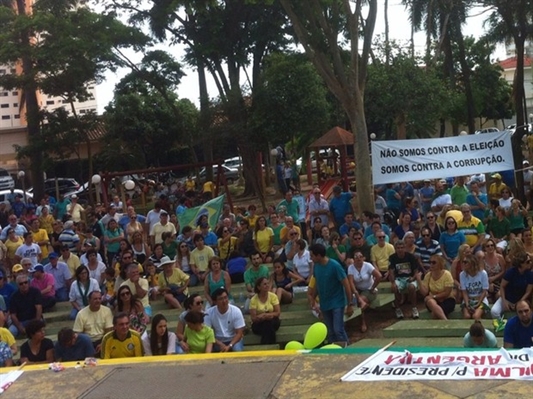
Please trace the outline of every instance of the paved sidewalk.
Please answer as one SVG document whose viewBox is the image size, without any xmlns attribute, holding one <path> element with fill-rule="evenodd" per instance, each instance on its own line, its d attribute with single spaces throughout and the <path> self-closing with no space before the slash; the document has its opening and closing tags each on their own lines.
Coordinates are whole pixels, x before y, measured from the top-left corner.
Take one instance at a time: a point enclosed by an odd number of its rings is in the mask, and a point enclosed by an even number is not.
<svg viewBox="0 0 533 399">
<path fill-rule="evenodd" d="M 75 368 L 73 363 L 65 364 L 66 370 L 57 373 L 46 369 L 46 366 L 28 366 L 23 375 L 2 395 L 2 399 L 39 397 L 43 398 L 126 399 L 139 398 L 243 399 L 262 398 L 270 399 L 293 398 L 354 398 L 362 399 L 399 398 L 488 398 L 525 397 L 531 393 L 531 382 L 494 380 L 470 381 L 379 382 L 357 383 L 339 382 L 340 377 L 370 355 L 346 354 L 302 355 L 285 352 L 271 353 L 259 352 L 253 356 L 249 354 L 228 357 L 220 355 L 178 356 L 167 356 L 164 361 L 154 358 L 144 358 L 142 362 L 122 363 L 115 361 L 103 361 L 96 367 Z"/>
</svg>

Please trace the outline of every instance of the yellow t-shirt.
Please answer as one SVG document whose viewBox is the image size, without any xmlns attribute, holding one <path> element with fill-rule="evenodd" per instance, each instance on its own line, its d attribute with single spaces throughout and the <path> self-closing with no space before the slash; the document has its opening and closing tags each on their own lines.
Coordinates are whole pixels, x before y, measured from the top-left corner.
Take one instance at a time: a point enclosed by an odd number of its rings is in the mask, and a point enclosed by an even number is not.
<svg viewBox="0 0 533 399">
<path fill-rule="evenodd" d="M 41 241 L 49 241 L 48 232 L 44 229 L 42 228 L 37 231 L 38 232 L 32 231 L 33 237 L 34 242 L 37 243 Z M 48 246 L 49 248 L 49 244 L 44 244 L 46 245 L 39 245 L 41 250 L 42 255 L 42 259 L 46 259 L 48 257 L 49 251 Z"/>
<path fill-rule="evenodd" d="M 137 292 L 136 289 L 135 284 L 128 279 L 122 283 L 121 286 L 128 286 L 130 289 L 133 295 L 135 296 Z M 148 292 L 149 290 L 149 285 L 148 281 L 144 278 L 139 278 L 139 284 L 143 290 L 147 291 Z M 145 308 L 150 306 L 149 300 L 149 296 L 147 292 L 146 295 L 142 298 L 138 298 L 142 303 Z"/>
<path fill-rule="evenodd" d="M 142 357 L 144 353 L 141 337 L 139 333 L 133 330 L 129 330 L 127 337 L 124 341 L 118 339 L 114 331 L 107 333 L 102 340 L 101 353 L 101 359 L 110 359 L 134 357 Z"/>
<path fill-rule="evenodd" d="M 259 314 L 273 312 L 275 305 L 279 305 L 279 301 L 277 295 L 269 291 L 266 302 L 261 302 L 259 298 L 258 294 L 254 295 L 251 299 L 250 304 L 250 309 L 254 309 L 258 315 Z"/>
<path fill-rule="evenodd" d="M 75 276 L 75 272 L 76 270 L 81 264 L 80 260 L 78 256 L 72 253 L 70 253 L 70 257 L 66 260 L 61 256 L 59 259 L 59 261 L 66 263 L 68 266 L 72 276 Z"/>
<path fill-rule="evenodd" d="M 377 244 L 373 245 L 371 249 L 371 261 L 376 264 L 380 272 L 387 272 L 389 265 L 389 257 L 396 252 L 393 245 L 388 243 L 384 243 L 386 244 L 382 248 Z"/>
<path fill-rule="evenodd" d="M 203 185 L 203 192 L 206 193 L 210 193 L 214 192 L 214 183 L 211 181 L 206 181 Z"/>
<path fill-rule="evenodd" d="M 300 238 L 304 238 L 301 235 L 301 230 L 299 226 L 294 225 L 292 228 L 285 226 L 280 230 L 280 238 L 282 241 L 290 238 L 288 235 L 289 230 L 293 229 L 297 231 L 300 237 Z"/>
<path fill-rule="evenodd" d="M 11 347 L 12 345 L 16 343 L 16 341 L 14 337 L 10 331 L 6 328 L 0 327 L 0 341 L 5 342 Z"/>
<path fill-rule="evenodd" d="M 502 182 L 501 183 L 500 185 L 496 185 L 496 183 L 492 183 L 489 187 L 488 193 L 489 199 L 497 199 L 501 198 L 501 191 L 503 188 L 507 188 L 506 184 Z"/>
<path fill-rule="evenodd" d="M 54 217 L 52 215 L 48 214 L 45 218 L 42 214 L 39 218 L 40 227 L 45 230 L 48 234 L 52 234 L 53 233 L 53 229 L 52 225 L 54 221 Z"/>
<path fill-rule="evenodd" d="M 255 232 L 254 233 L 254 240 L 256 240 L 258 245 L 260 253 L 265 253 L 271 250 L 271 241 L 274 235 L 274 234 L 273 230 L 269 227 L 267 227 L 263 230 L 259 230 Z"/>
<path fill-rule="evenodd" d="M 445 291 L 446 288 L 453 288 L 454 284 L 453 278 L 450 272 L 444 269 L 444 273 L 437 281 L 431 277 L 431 273 L 427 273 L 424 278 L 423 283 L 424 287 L 429 288 L 429 295 L 437 295 Z M 451 298 L 454 296 L 452 289 L 448 297 Z"/>
<path fill-rule="evenodd" d="M 180 287 L 184 286 L 190 278 L 189 275 L 184 272 L 180 269 L 174 268 L 173 273 L 170 277 L 165 277 L 164 272 L 161 272 L 158 276 L 159 285 L 160 289 L 168 288 L 169 285 L 174 284 Z M 186 289 L 182 292 L 186 295 L 188 295 L 188 289 Z"/>
<path fill-rule="evenodd" d="M 6 255 L 8 259 L 13 260 L 16 250 L 23 244 L 23 240 L 22 237 L 18 237 L 18 240 L 14 242 L 9 239 L 5 240 L 5 244 L 7 251 L 7 255 Z"/>
<path fill-rule="evenodd" d="M 231 252 L 235 251 L 236 249 L 238 239 L 237 238 L 232 236 L 229 240 L 224 243 L 222 243 L 222 239 L 218 239 L 218 247 L 220 258 L 224 260 L 228 259 Z"/>
<path fill-rule="evenodd" d="M 113 316 L 111 310 L 107 307 L 102 305 L 99 310 L 95 312 L 90 310 L 88 306 L 79 311 L 76 317 L 73 328 L 75 332 L 87 334 L 93 342 L 101 339 L 104 335 L 105 330 L 113 327 Z"/>
<path fill-rule="evenodd" d="M 215 256 L 214 252 L 212 248 L 208 246 L 204 246 L 204 249 L 200 251 L 197 247 L 192 251 L 190 256 L 191 258 L 191 264 L 196 265 L 200 272 L 206 272 L 208 268 L 208 264 L 209 260 Z"/>
<path fill-rule="evenodd" d="M 195 182 L 191 180 L 186 180 L 185 185 L 186 192 L 187 191 L 194 191 L 195 189 Z"/>
<path fill-rule="evenodd" d="M 259 215 L 256 215 L 252 216 L 246 216 L 245 219 L 249 222 L 250 228 L 250 229 L 254 229 L 258 218 L 259 218 Z"/>
<path fill-rule="evenodd" d="M 109 280 L 106 279 L 105 282 L 105 287 L 107 295 L 114 297 L 115 295 L 115 279 Z"/>
</svg>

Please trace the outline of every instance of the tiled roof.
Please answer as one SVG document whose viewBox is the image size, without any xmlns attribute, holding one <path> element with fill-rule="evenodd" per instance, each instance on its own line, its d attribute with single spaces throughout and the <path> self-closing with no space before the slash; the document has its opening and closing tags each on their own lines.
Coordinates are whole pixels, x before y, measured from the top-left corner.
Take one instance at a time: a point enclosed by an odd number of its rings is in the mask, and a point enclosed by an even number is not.
<svg viewBox="0 0 533 399">
<path fill-rule="evenodd" d="M 504 60 L 500 61 L 499 60 L 499 64 L 504 70 L 509 69 L 515 69 L 516 67 L 517 61 L 517 57 L 511 57 Z M 529 57 L 525 57 L 524 60 L 524 66 L 527 67 L 531 67 L 533 59 Z"/>
</svg>

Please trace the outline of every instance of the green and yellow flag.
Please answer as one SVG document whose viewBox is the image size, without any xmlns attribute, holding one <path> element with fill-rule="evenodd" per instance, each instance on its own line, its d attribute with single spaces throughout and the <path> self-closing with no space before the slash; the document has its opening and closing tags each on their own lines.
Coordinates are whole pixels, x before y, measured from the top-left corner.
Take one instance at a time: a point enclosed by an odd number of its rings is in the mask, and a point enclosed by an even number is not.
<svg viewBox="0 0 533 399">
<path fill-rule="evenodd" d="M 223 194 L 203 204 L 203 205 L 192 208 L 186 209 L 182 214 L 178 215 L 178 220 L 181 227 L 182 228 L 187 225 L 196 228 L 199 220 L 202 216 L 207 215 L 210 228 L 214 229 L 218 222 L 224 203 L 225 195 Z"/>
</svg>

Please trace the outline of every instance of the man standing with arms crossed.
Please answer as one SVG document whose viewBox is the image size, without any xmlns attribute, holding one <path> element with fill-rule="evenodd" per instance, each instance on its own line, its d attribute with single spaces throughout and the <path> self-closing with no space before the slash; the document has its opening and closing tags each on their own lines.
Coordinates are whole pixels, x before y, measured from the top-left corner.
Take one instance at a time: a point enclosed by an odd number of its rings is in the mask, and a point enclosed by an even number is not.
<svg viewBox="0 0 533 399">
<path fill-rule="evenodd" d="M 351 301 L 351 292 L 350 287 L 346 273 L 340 264 L 334 260 L 326 257 L 326 248 L 321 244 L 313 244 L 310 248 L 311 259 L 314 263 L 314 267 L 313 274 L 316 280 L 316 287 L 309 287 L 308 295 L 312 300 L 311 306 L 313 310 L 322 312 L 324 322 L 328 329 L 328 341 L 331 343 L 340 343 L 348 346 L 349 340 L 347 334 L 344 328 L 344 314 L 351 316 L 354 310 Z M 320 295 L 320 309 L 319 311 L 316 302 L 316 296 Z"/>
</svg>

